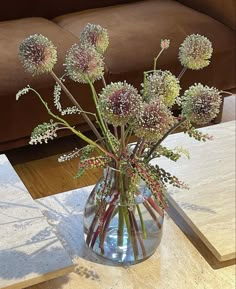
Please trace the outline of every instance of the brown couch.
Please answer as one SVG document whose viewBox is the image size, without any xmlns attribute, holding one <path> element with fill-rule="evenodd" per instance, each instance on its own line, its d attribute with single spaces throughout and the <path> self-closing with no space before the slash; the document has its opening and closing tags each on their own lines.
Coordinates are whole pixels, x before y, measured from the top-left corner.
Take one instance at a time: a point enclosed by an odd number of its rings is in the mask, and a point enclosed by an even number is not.
<svg viewBox="0 0 236 289">
<path fill-rule="evenodd" d="M 18 90 L 29 84 L 39 91 L 49 104 L 52 104 L 52 93 L 53 81 L 49 75 L 33 77 L 24 71 L 17 55 L 18 46 L 22 40 L 32 34 L 40 33 L 48 37 L 57 46 L 59 56 L 55 71 L 59 75 L 63 75 L 63 63 L 66 52 L 74 43 L 78 42 L 81 29 L 89 22 L 100 25 L 108 29 L 110 40 L 110 44 L 105 56 L 105 60 L 107 68 L 106 76 L 107 82 L 125 79 L 139 88 L 142 80 L 144 70 L 149 70 L 153 64 L 153 59 L 159 50 L 160 39 L 167 38 L 171 40 L 171 46 L 158 63 L 160 68 L 167 69 L 176 74 L 180 72 L 181 66 L 178 60 L 178 47 L 189 33 L 197 33 L 207 36 L 213 44 L 214 52 L 210 66 L 201 71 L 187 71 L 182 80 L 183 89 L 195 82 L 199 82 L 225 90 L 231 90 L 236 88 L 236 75 L 235 71 L 236 57 L 235 31 L 236 27 L 235 13 L 236 9 L 236 0 L 218 0 L 150 0 L 142 1 L 106 0 L 78 1 L 74 0 L 46 1 L 9 0 L 2 3 L 0 11 L 0 95 L 1 102 L 0 125 L 0 152 L 27 144 L 33 127 L 49 118 L 43 107 L 36 97 L 28 95 L 16 102 L 15 95 Z M 68 88 L 77 98 L 85 110 L 93 109 L 89 88 L 85 85 L 68 82 Z M 71 123 L 79 125 L 81 129 L 86 129 L 82 118 L 70 117 Z M 102 86 L 98 81 L 97 88 Z"/>
</svg>

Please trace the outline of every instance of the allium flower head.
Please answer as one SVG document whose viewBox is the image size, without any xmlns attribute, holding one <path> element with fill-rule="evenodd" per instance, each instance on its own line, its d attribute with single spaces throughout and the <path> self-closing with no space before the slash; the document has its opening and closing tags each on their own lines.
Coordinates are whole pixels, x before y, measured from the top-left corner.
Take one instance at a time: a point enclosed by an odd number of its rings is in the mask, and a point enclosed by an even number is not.
<svg viewBox="0 0 236 289">
<path fill-rule="evenodd" d="M 213 50 L 211 42 L 204 36 L 202 36 L 198 34 L 193 34 L 188 36 L 187 36 L 184 41 L 181 45 L 179 49 L 179 59 L 182 65 L 187 68 L 194 70 L 198 70 L 203 68 L 209 65 Z"/>
<path fill-rule="evenodd" d="M 221 101 L 220 91 L 213 87 L 211 88 L 207 86 L 203 86 L 202 84 L 195 84 L 185 91 L 182 101 L 182 114 L 195 124 L 206 124 L 216 117 L 219 112 Z"/>
<path fill-rule="evenodd" d="M 175 121 L 173 116 L 170 110 L 164 105 L 162 101 L 158 100 L 156 100 L 149 103 L 144 104 L 141 114 L 137 119 L 137 121 L 134 130 L 135 134 L 139 137 L 143 137 L 148 141 L 157 141 L 171 128 Z"/>
<path fill-rule="evenodd" d="M 57 60 L 57 52 L 56 48 L 50 40 L 46 37 L 40 34 L 34 34 L 27 38 L 20 44 L 18 54 L 21 61 L 26 71 L 27 71 L 33 75 L 37 75 L 50 72 L 53 68 Z"/>
<path fill-rule="evenodd" d="M 174 104 L 177 97 L 179 96 L 180 88 L 179 80 L 171 73 L 168 71 L 157 70 L 153 74 L 148 76 L 147 78 L 145 92 L 145 99 L 148 103 L 151 99 L 152 100 L 157 98 L 162 100 L 166 106 L 170 107 Z"/>
<path fill-rule="evenodd" d="M 106 29 L 103 28 L 99 25 L 92 24 L 88 23 L 83 29 L 80 35 L 80 40 L 81 44 L 84 44 L 93 45 L 98 52 L 102 54 L 105 52 L 108 46 L 109 42 L 109 37 Z"/>
<path fill-rule="evenodd" d="M 112 83 L 106 86 L 102 91 L 100 95 L 99 102 L 99 107 L 104 116 L 108 123 L 110 123 L 116 126 L 125 124 L 133 119 L 140 111 L 142 103 L 142 97 L 138 93 L 137 89 L 136 89 L 131 85 L 124 82 L 118 82 L 116 83 Z"/>
<path fill-rule="evenodd" d="M 82 45 L 74 44 L 70 49 L 67 54 L 65 62 L 66 70 L 68 74 L 71 79 L 77 82 L 84 83 L 88 83 L 88 80 L 92 82 L 99 79 L 103 76 L 104 72 L 104 64 L 102 55 L 97 52 L 93 46 L 87 45 Z"/>
</svg>

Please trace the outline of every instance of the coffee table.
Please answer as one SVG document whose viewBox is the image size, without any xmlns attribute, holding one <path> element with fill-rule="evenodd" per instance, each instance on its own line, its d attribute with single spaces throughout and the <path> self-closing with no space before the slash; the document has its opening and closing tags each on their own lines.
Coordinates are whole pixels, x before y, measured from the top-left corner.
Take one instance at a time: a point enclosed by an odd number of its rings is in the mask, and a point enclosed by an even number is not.
<svg viewBox="0 0 236 289">
<path fill-rule="evenodd" d="M 158 160 L 158 164 L 187 183 L 191 189 L 187 190 L 180 190 L 169 186 L 169 201 L 216 257 L 220 261 L 227 261 L 236 257 L 235 249 L 236 243 L 235 204 L 236 206 L 235 193 L 235 121 L 232 121 L 200 129 L 200 131 L 206 132 L 213 136 L 213 140 L 205 143 L 191 139 L 183 133 L 172 135 L 165 140 L 164 144 L 168 147 L 173 148 L 180 144 L 190 152 L 190 159 L 182 158 L 176 163 L 167 160 L 163 158 Z"/>
<path fill-rule="evenodd" d="M 48 280 L 67 273 L 73 271 L 74 266 L 68 254 L 54 233 L 41 212 L 9 162 L 5 155 L 0 155 L 0 288 L 9 289 L 19 289 Z"/>
<path fill-rule="evenodd" d="M 184 233 L 166 213 L 162 243 L 156 252 L 146 261 L 133 266 L 127 267 L 116 266 L 108 261 L 94 254 L 85 246 L 83 238 L 83 229 L 82 224 L 84 203 L 93 186 L 80 189 L 66 192 L 40 199 L 37 202 L 40 208 L 56 232 L 58 237 L 72 259 L 76 267 L 75 272 L 63 277 L 40 284 L 41 289 L 55 288 L 72 289 L 70 288 L 99 289 L 101 288 L 106 289 L 142 289 L 146 288 L 157 289 L 235 289 L 235 264 L 222 262 L 222 266 L 212 267 L 208 261 L 203 257 L 199 251 L 190 241 L 187 234 Z M 201 129 L 215 135 L 215 140 L 211 145 L 215 142 L 215 150 L 221 151 L 219 144 L 228 143 L 233 144 L 229 140 L 233 135 L 233 130 L 235 123 L 228 123 Z M 216 205 L 212 210 L 210 201 L 203 207 L 187 199 L 182 198 L 178 212 L 180 216 L 181 210 L 186 209 L 209 214 L 218 207 Z M 173 140 L 178 138 L 178 143 L 182 143 L 185 137 L 184 134 L 172 135 L 169 145 L 176 145 Z M 206 189 L 206 181 L 210 189 L 209 182 L 204 177 L 200 183 Z M 204 161 L 207 161 L 204 166 L 209 165 L 209 157 L 212 154 L 206 153 Z M 166 163 L 166 160 L 160 160 L 163 166 L 167 164 L 169 169 L 173 169 L 171 165 Z M 192 170 L 186 170 L 182 177 L 192 174 Z M 201 151 L 205 149 L 207 144 L 195 143 L 201 146 Z M 232 216 L 227 207 L 225 217 Z M 210 217 L 205 217 L 205 223 L 209 222 L 212 224 Z M 174 199 L 174 190 L 170 196 L 170 200 Z M 227 182 L 227 176 L 225 176 L 224 181 L 225 187 Z M 39 287 L 34 286 L 29 289 L 38 289 Z M 178 199 L 171 204 L 178 204 Z M 186 181 L 194 180 L 195 178 L 186 179 Z M 231 148 L 223 146 L 229 148 L 233 159 Z M 187 191 L 190 196 L 192 191 Z M 181 166 L 185 169 L 181 160 Z M 220 160 L 218 153 L 217 161 Z M 212 225 L 214 230 L 217 226 Z M 214 156 L 211 161 L 215 161 Z M 220 170 L 215 169 L 216 173 Z M 223 222 L 227 223 L 226 218 Z M 184 202 L 186 206 L 182 206 Z M 231 218 L 228 223 L 231 223 Z"/>
<path fill-rule="evenodd" d="M 49 197 L 43 198 L 37 201 L 38 206 L 50 224 L 52 230 L 60 241 L 75 265 L 75 269 L 72 273 L 29 287 L 29 289 L 75 289 L 80 288 L 89 289 L 93 288 L 116 289 L 141 289 L 145 288 L 158 289 L 235 289 L 235 266 L 230 262 L 220 262 L 219 266 L 214 266 L 215 263 L 205 259 L 200 252 L 198 247 L 195 247 L 189 239 L 193 237 L 187 230 L 183 232 L 166 213 L 162 243 L 156 253 L 144 262 L 130 267 L 118 267 L 95 255 L 88 250 L 83 241 L 82 214 L 84 203 L 92 187 L 90 186 L 82 189 L 70 191 Z M 168 213 L 171 215 L 175 208 L 171 208 Z M 178 211 L 175 220 L 181 216 Z M 217 129 L 218 125 L 207 129 Z M 215 256 L 211 253 L 210 259 Z"/>
<path fill-rule="evenodd" d="M 30 289 L 46 289 L 57 288 L 70 289 L 75 288 L 92 289 L 147 289 L 145 288 L 157 289 L 235 289 L 235 265 L 230 266 L 217 269 L 213 269 L 180 229 L 167 214 L 165 217 L 163 235 L 161 244 L 157 250 L 150 258 L 143 262 L 136 265 L 124 267 L 116 266 L 107 260 L 96 255 L 87 248 L 84 242 L 83 235 L 83 226 L 82 224 L 84 203 L 89 193 L 92 189 L 92 185 L 84 188 L 63 193 L 53 196 L 46 197 L 37 201 L 41 209 L 47 217 L 49 222 L 57 232 L 58 237 L 72 259 L 75 266 L 75 272 L 63 277 L 40 284 L 40 287 L 36 286 L 30 287 Z"/>
</svg>

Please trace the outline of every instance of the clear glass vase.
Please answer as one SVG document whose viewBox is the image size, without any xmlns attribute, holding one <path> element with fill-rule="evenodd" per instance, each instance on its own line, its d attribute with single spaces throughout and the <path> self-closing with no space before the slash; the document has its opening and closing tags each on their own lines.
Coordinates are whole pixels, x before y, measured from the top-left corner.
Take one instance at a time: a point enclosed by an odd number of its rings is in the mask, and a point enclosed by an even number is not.
<svg viewBox="0 0 236 289">
<path fill-rule="evenodd" d="M 85 241 L 88 247 L 98 254 L 106 258 L 119 263 L 128 264 L 133 264 L 144 260 L 153 254 L 156 250 L 161 241 L 162 235 L 162 230 L 164 218 L 164 212 L 156 198 L 154 198 L 145 183 L 136 176 L 135 178 L 121 172 L 109 166 L 104 172 L 104 176 L 98 181 L 88 198 L 84 210 L 84 235 Z"/>
</svg>

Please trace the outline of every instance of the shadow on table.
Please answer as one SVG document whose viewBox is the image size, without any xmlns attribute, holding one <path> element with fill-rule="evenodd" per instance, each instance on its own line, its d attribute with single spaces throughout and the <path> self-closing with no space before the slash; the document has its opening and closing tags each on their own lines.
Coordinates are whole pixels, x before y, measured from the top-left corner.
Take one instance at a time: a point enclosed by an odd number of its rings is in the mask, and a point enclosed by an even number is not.
<svg viewBox="0 0 236 289">
<path fill-rule="evenodd" d="M 46 248 L 42 251 L 37 251 L 30 254 L 20 251 L 20 249 L 12 249 L 0 251 L 0 288 L 4 288 L 19 283 L 23 282 L 23 286 L 28 286 L 33 283 L 39 283 L 43 280 L 42 275 L 44 275 L 46 279 L 50 280 L 51 278 L 55 278 L 54 271 L 50 272 L 51 268 L 54 264 L 53 258 L 48 257 L 51 256 L 57 256 L 60 252 L 61 248 L 56 247 L 50 250 Z M 68 280 L 65 275 L 63 283 L 62 283 L 56 288 L 59 289 L 63 287 L 63 286 Z M 40 283 L 40 287 L 31 287 L 34 288 L 38 288 L 43 289 L 44 287 Z M 59 262 L 63 260 L 57 260 Z M 64 270 L 61 267 L 60 270 Z"/>
<path fill-rule="evenodd" d="M 0 282 L 0 289 L 19 283 L 23 287 L 28 286 L 33 283 L 38 283 L 66 273 L 72 270 L 72 265 L 71 260 L 58 240 L 53 231 L 52 227 L 47 224 L 45 218 L 41 213 L 35 203 L 28 202 L 24 203 L 21 199 L 17 200 L 9 196 L 6 201 L 0 201 Z M 60 284 L 56 289 L 60 289 L 62 284 Z M 64 282 L 67 282 L 65 277 Z"/>
<path fill-rule="evenodd" d="M 100 264 L 104 266 L 109 266 L 124 267 L 124 265 L 118 264 L 98 255 L 88 248 L 84 241 L 83 224 L 83 211 L 85 202 L 91 189 L 88 186 L 87 190 L 80 194 L 78 190 L 71 191 L 69 195 L 65 194 L 57 195 L 37 200 L 40 209 L 47 219 L 48 223 L 52 226 L 55 233 L 65 249 L 73 261 L 75 265 L 79 265 L 75 271 L 78 274 L 86 278 L 98 279 L 99 277 L 91 271 L 81 265 L 81 259 Z"/>
<path fill-rule="evenodd" d="M 167 212 L 168 214 L 176 224 L 182 230 L 185 235 L 191 242 L 204 258 L 213 269 L 219 269 L 225 267 L 230 266 L 236 263 L 236 259 L 234 259 L 226 261 L 219 261 L 215 256 L 208 248 L 204 243 L 197 235 L 193 230 L 186 222 L 183 218 L 176 210 L 171 204 L 169 204 L 169 208 Z M 215 212 L 210 212 L 213 213 Z"/>
</svg>

